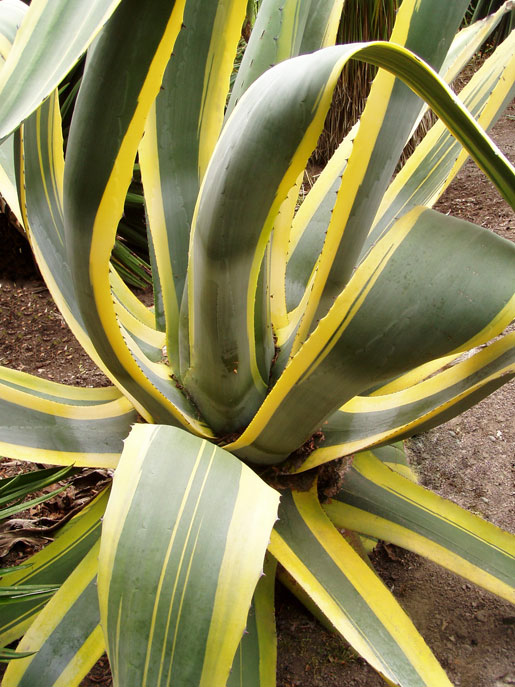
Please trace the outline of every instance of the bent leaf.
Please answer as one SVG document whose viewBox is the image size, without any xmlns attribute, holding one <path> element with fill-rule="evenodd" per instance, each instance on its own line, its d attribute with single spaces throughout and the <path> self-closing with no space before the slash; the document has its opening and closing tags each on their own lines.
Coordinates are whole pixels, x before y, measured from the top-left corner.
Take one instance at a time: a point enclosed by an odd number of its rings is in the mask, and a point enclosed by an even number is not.
<svg viewBox="0 0 515 687">
<path fill-rule="evenodd" d="M 226 687 L 275 687 L 276 683 L 277 661 L 277 643 L 275 623 L 274 598 L 276 562 L 271 556 L 266 556 L 264 567 L 264 574 L 257 584 L 248 618 L 245 632 L 236 653 L 230 675 Z"/>
<path fill-rule="evenodd" d="M 18 459 L 60 465 L 69 465 L 114 468 L 121 452 L 124 440 L 138 416 L 129 401 L 112 388 L 96 390 L 68 387 L 43 380 L 31 375 L 0 368 L 0 449 L 3 455 Z"/>
<path fill-rule="evenodd" d="M 515 333 L 511 333 L 468 358 L 450 367 L 445 367 L 445 360 L 438 360 L 435 370 L 427 370 L 421 380 L 412 384 L 408 373 L 405 387 L 390 393 L 381 389 L 369 396 L 356 396 L 325 421 L 322 427 L 323 435 L 317 443 L 317 447 L 297 469 L 301 471 L 309 469 L 328 461 L 395 439 L 402 439 L 432 428 L 468 409 L 515 376 Z"/>
<path fill-rule="evenodd" d="M 331 309 L 289 364 L 266 398 L 249 427 L 228 448 L 251 461 L 273 463 L 285 458 L 319 429 L 342 402 L 366 391 L 376 384 L 408 371 L 433 359 L 464 350 L 488 341 L 507 326 L 515 314 L 515 285 L 512 277 L 515 264 L 515 245 L 474 225 L 418 207 L 400 219 L 390 231 L 373 247 Z M 443 259 L 444 255 L 453 255 L 453 262 Z"/>
</svg>

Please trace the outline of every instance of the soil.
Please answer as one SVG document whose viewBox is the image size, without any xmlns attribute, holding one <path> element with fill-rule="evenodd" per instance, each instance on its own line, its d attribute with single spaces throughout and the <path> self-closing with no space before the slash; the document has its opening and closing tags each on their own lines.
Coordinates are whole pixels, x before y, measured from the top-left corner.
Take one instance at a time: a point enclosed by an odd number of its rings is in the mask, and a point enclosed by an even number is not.
<svg viewBox="0 0 515 687">
<path fill-rule="evenodd" d="M 372 557 L 380 575 L 409 614 L 455 684 L 460 687 L 503 687 L 515 684 L 515 608 L 447 571 L 413 554 L 384 543 L 378 546 Z M 515 531 L 515 381 L 512 381 L 463 415 L 429 432 L 414 437 L 406 443 L 409 456 L 422 484 L 511 532 Z M 0 364 L 66 383 L 86 386 L 102 386 L 108 382 L 84 352 L 66 327 L 38 273 L 25 240 L 7 225 L 7 219 L 0 214 L 0 229 L 4 238 L 0 259 Z M 322 628 L 288 592 L 280 588 L 277 595 L 279 660 L 277 687 L 379 687 L 384 684 L 377 674 L 342 641 Z M 515 241 L 515 216 L 485 176 L 469 161 L 438 204 L 437 209 L 472 221 Z M 493 137 L 510 159 L 515 160 L 515 107 L 513 103 L 493 130 Z M 112 685 L 107 660 L 104 656 L 80 687 L 108 687 Z M 76 485 L 66 498 L 62 496 L 57 511 L 46 505 L 45 517 L 57 519 L 72 507 L 83 491 Z M 7 558 L 11 561 L 26 556 L 38 547 L 32 540 L 15 543 Z M 0 476 L 21 470 L 21 463 L 5 460 L 0 467 Z M 101 474 L 89 478 L 92 485 L 103 479 Z"/>
</svg>

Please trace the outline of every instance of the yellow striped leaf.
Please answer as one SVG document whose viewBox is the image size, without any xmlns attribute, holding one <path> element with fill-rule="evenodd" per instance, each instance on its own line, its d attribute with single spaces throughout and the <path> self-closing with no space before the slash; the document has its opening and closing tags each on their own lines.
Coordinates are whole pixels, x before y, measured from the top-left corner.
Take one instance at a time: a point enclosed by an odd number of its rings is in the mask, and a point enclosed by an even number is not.
<svg viewBox="0 0 515 687">
<path fill-rule="evenodd" d="M 331 309 L 307 341 L 292 359 L 245 431 L 228 449 L 255 462 L 280 462 L 325 424 L 344 398 L 348 401 L 376 385 L 432 360 L 484 343 L 501 332 L 513 318 L 515 310 L 513 275 L 514 245 L 472 224 L 417 207 L 401 218 L 387 234 L 373 247 Z M 495 273 L 497 278 L 493 284 L 490 276 Z M 393 319 L 391 312 L 400 314 Z"/>
<path fill-rule="evenodd" d="M 506 382 L 515 375 L 515 333 L 512 333 L 449 368 L 441 363 L 433 370 L 427 370 L 421 381 L 411 384 L 407 375 L 406 386 L 396 391 L 375 394 L 368 396 L 357 396 L 344 405 L 323 424 L 321 437 L 315 449 L 298 469 L 307 470 L 330 460 L 359 451 L 374 445 L 408 437 L 439 425 L 471 407 Z"/>
<path fill-rule="evenodd" d="M 104 514 L 109 494 L 105 491 L 55 533 L 53 541 L 26 561 L 26 567 L 22 567 L 0 580 L 0 587 L 29 584 L 34 585 L 61 584 L 70 574 L 100 538 L 101 519 Z M 3 605 L 0 624 L 0 645 L 5 646 L 22 635 L 45 605 L 46 600 L 36 596 L 18 600 L 15 604 Z"/>
<path fill-rule="evenodd" d="M 339 493 L 324 506 L 324 510 L 337 527 L 350 529 L 359 533 L 388 541 L 424 556 L 511 602 L 515 603 L 515 537 L 490 523 L 414 483 L 391 470 L 369 452 L 357 454 Z"/>
<path fill-rule="evenodd" d="M 60 589 L 42 611 L 26 633 L 18 646 L 20 651 L 33 653 L 26 658 L 10 662 L 2 682 L 3 687 L 77 687 L 105 650 L 104 640 L 100 624 L 96 578 L 100 542 L 97 540 L 88 553 L 67 579 Z"/>
<path fill-rule="evenodd" d="M 26 117 L 30 115 L 55 88 L 88 46 L 118 4 L 120 0 L 74 0 L 73 4 L 65 0 L 34 0 L 22 23 L 13 47 L 0 74 L 0 139 L 12 132 Z M 60 31 L 55 30 L 56 25 L 60 26 Z"/>
<path fill-rule="evenodd" d="M 378 672 L 393 684 L 408 687 L 443 685 L 451 684 L 442 669 L 405 613 L 386 587 L 367 564 L 343 538 L 324 513 L 318 501 L 315 484 L 310 491 L 289 493 L 282 496 L 278 522 L 274 529 L 269 550 L 279 562 L 311 598 L 334 627 Z"/>
<path fill-rule="evenodd" d="M 115 685 L 131 686 L 176 684 L 195 684 L 204 687 L 224 687 L 244 629 L 254 589 L 261 573 L 265 552 L 276 515 L 279 496 L 238 460 L 215 446 L 175 428 L 137 425 L 127 440 L 115 478 L 113 493 L 104 519 L 99 569 L 99 589 L 101 616 Z M 137 566 L 134 560 L 135 550 L 138 554 Z"/>
<path fill-rule="evenodd" d="M 112 468 L 116 467 L 123 445 L 123 441 L 137 418 L 137 414 L 129 401 L 112 388 L 94 390 L 70 387 L 39 379 L 34 376 L 0 367 L 0 451 L 4 456 L 23 460 L 61 465 L 90 466 Z"/>
<path fill-rule="evenodd" d="M 245 632 L 236 652 L 231 671 L 226 687 L 275 687 L 276 683 L 277 641 L 276 635 L 274 601 L 276 561 L 268 554 L 265 559 L 264 574 L 257 584 L 248 618 Z"/>
</svg>

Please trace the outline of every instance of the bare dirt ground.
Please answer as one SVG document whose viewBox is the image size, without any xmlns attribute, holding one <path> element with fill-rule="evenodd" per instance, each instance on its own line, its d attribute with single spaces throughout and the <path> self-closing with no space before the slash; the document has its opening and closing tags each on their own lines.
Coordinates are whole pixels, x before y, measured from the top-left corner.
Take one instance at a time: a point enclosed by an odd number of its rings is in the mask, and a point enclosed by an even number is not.
<svg viewBox="0 0 515 687">
<path fill-rule="evenodd" d="M 454 684 L 460 687 L 503 687 L 515 684 L 515 608 L 416 555 L 382 543 L 373 555 L 373 561 L 387 586 L 393 591 L 441 662 Z M 515 385 L 514 380 L 459 418 L 406 442 L 408 452 L 422 484 L 511 532 L 515 532 Z M 0 252 L 0 363 L 69 384 L 101 386 L 107 381 L 75 341 L 55 307 L 33 264 L 26 242 L 6 227 L 5 218 L 0 215 L 0 230 L 4 238 Z M 344 642 L 328 633 L 283 589 L 277 591 L 279 658 L 277 687 L 378 687 L 385 684 Z M 473 163 L 469 162 L 439 203 L 438 209 L 475 222 L 515 241 L 515 216 Z M 515 108 L 513 104 L 492 132 L 500 147 L 511 159 L 515 159 Z M 104 657 L 83 682 L 80 687 L 111 686 L 107 661 Z M 34 551 L 34 543 L 19 541 L 9 552 L 10 563 L 22 558 Z M 46 507 L 45 517 L 57 519 L 68 506 L 62 496 L 59 508 Z M 19 468 L 14 461 L 5 461 L 0 467 L 0 475 Z"/>
</svg>

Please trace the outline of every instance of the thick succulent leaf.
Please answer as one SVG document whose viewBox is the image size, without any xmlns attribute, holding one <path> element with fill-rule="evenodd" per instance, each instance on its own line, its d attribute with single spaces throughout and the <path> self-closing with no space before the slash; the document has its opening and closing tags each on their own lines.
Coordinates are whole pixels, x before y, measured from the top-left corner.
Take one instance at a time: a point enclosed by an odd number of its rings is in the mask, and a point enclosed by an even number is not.
<svg viewBox="0 0 515 687">
<path fill-rule="evenodd" d="M 439 73 L 446 82 L 451 84 L 485 42 L 508 11 L 511 0 L 507 0 L 496 12 L 461 29 L 454 38 L 443 64 L 439 69 Z M 410 137 L 414 134 L 424 115 L 427 111 L 426 105 L 419 114 L 413 126 Z"/>
<path fill-rule="evenodd" d="M 79 310 L 97 353 L 115 381 L 147 419 L 162 420 L 171 424 L 183 424 L 199 434 L 208 434 L 184 396 L 171 378 L 166 379 L 161 365 L 157 368 L 150 362 L 141 368 L 124 339 L 110 294 L 109 261 L 118 223 L 123 211 L 126 191 L 132 176 L 133 164 L 148 112 L 158 92 L 164 71 L 182 22 L 184 0 L 173 3 L 162 0 L 153 4 L 151 10 L 141 3 L 129 0 L 120 5 L 102 31 L 90 53 L 76 105 L 68 143 L 64 183 L 64 210 L 67 252 Z M 118 72 L 122 63 L 128 79 L 121 79 Z"/>
<path fill-rule="evenodd" d="M 318 501 L 315 485 L 310 491 L 289 493 L 282 496 L 278 522 L 273 531 L 269 549 L 272 554 L 319 607 L 328 620 L 361 655 L 382 675 L 393 684 L 409 687 L 420 685 L 450 685 L 448 679 L 408 617 L 386 587 L 365 562 L 343 538 L 325 515 Z"/>
<path fill-rule="evenodd" d="M 230 115 L 243 94 L 255 80 L 271 67 L 286 59 L 311 52 L 334 44 L 343 6 L 343 0 L 328 2 L 324 0 L 262 0 L 250 39 L 242 59 L 227 108 L 226 118 Z"/>
<path fill-rule="evenodd" d="M 333 69 L 333 58 L 326 52 L 320 54 L 320 60 L 311 61 L 311 71 L 306 70 L 310 61 L 306 56 L 282 63 L 262 76 L 249 90 L 225 126 L 213 156 L 201 190 L 194 219 L 188 276 L 189 325 L 189 370 L 182 377 L 214 431 L 229 432 L 239 428 L 249 421 L 266 394 L 268 379 L 261 376 L 255 339 L 255 300 L 261 266 L 269 236 L 279 207 L 304 167 L 322 128 L 332 91 L 324 86 Z M 270 324 L 265 322 L 258 338 L 273 344 Z"/>
<path fill-rule="evenodd" d="M 182 29 L 174 46 L 174 54 L 165 72 L 161 90 L 149 114 L 139 152 L 146 204 L 157 269 L 154 279 L 162 299 L 166 321 L 168 357 L 174 369 L 179 370 L 178 345 L 179 312 L 186 278 L 190 229 L 195 204 L 203 175 L 222 125 L 230 78 L 247 4 L 245 0 L 224 0 L 218 3 L 207 0 L 189 0 L 186 4 Z"/>
<path fill-rule="evenodd" d="M 26 633 L 18 646 L 18 650 L 33 654 L 26 658 L 10 663 L 2 681 L 3 687 L 77 687 L 105 650 L 103 634 L 101 629 L 96 580 L 98 562 L 99 542 L 98 540 L 81 562 L 70 575 L 60 589 L 42 611 Z"/>
<path fill-rule="evenodd" d="M 98 366 L 129 396 L 121 378 L 116 377 L 116 360 L 113 371 L 104 361 L 86 331 L 86 324 L 76 300 L 72 276 L 73 271 L 67 255 L 63 215 L 63 181 L 64 165 L 61 123 L 57 97 L 55 92 L 24 125 L 21 139 L 20 170 L 21 178 L 19 186 L 22 191 L 22 206 L 26 226 L 36 258 L 54 299 L 76 337 Z M 139 365 L 130 356 L 143 378 L 142 367 L 148 375 L 144 377 L 146 387 L 162 398 L 158 388 L 170 399 L 175 413 L 194 426 L 201 433 L 209 434 L 196 419 L 195 414 L 186 398 L 170 379 L 168 370 L 162 365 L 153 365 L 151 361 L 162 360 L 163 336 L 153 328 L 152 316 L 146 309 L 128 290 L 119 277 L 108 267 L 109 281 L 113 286 L 114 302 L 109 289 L 105 294 L 104 305 L 112 305 L 115 321 L 114 326 L 118 327 L 116 317 L 130 334 L 129 339 L 138 343 Z M 127 344 L 123 342 L 123 350 L 127 352 Z M 147 376 L 154 382 L 149 384 Z"/>
<path fill-rule="evenodd" d="M 394 171 L 401 153 L 423 104 L 406 85 L 413 86 L 400 71 L 394 70 L 392 74 L 379 69 L 362 114 L 354 148 L 343 174 L 327 234 L 303 318 L 293 348 L 294 353 L 315 327 L 318 320 L 326 314 L 338 294 L 349 280 L 381 199 Z M 390 43 L 401 45 L 411 50 L 436 70 L 440 68 L 460 24 L 468 4 L 467 0 L 450 3 L 445 0 L 404 0 L 397 12 Z M 386 59 L 375 64 L 391 71 Z M 407 69 L 413 77 L 417 70 L 414 65 Z M 423 97 L 440 116 L 437 108 L 423 95 Z M 425 78 L 422 74 L 414 80 L 420 84 Z"/>
<path fill-rule="evenodd" d="M 264 576 L 259 580 L 254 593 L 252 604 L 247 620 L 246 630 L 236 652 L 228 681 L 226 687 L 275 687 L 276 683 L 277 643 L 275 621 L 274 601 L 276 562 L 271 556 L 266 556 L 264 567 Z"/>
<path fill-rule="evenodd" d="M 149 308 L 143 304 L 122 279 L 116 270 L 111 269 L 110 276 L 111 287 L 116 304 L 118 308 L 118 317 L 123 318 L 122 310 L 125 310 L 130 318 L 149 328 L 155 328 L 155 315 L 152 308 Z M 127 325 L 126 329 L 131 329 Z"/>
<path fill-rule="evenodd" d="M 23 21 L 5 65 L 0 74 L 0 139 L 12 132 L 24 119 L 28 117 L 57 86 L 89 44 L 118 4 L 120 0 L 75 0 L 71 3 L 66 0 L 34 0 Z"/>
<path fill-rule="evenodd" d="M 336 526 L 388 541 L 424 556 L 500 596 L 515 603 L 515 537 L 488 522 L 394 472 L 368 451 L 356 455 L 339 493 L 324 506 L 324 510 Z"/>
<path fill-rule="evenodd" d="M 278 462 L 305 442 L 341 404 L 377 384 L 434 359 L 484 343 L 501 332 L 513 318 L 515 306 L 513 271 L 515 256 L 515 245 L 469 223 L 421 208 L 407 214 L 374 246 L 332 308 L 297 354 L 290 362 L 247 429 L 228 449 L 249 460 L 257 462 Z"/>
<path fill-rule="evenodd" d="M 475 354 L 449 368 L 445 367 L 428 378 L 400 390 L 371 396 L 357 396 L 344 405 L 323 424 L 323 434 L 315 449 L 297 470 L 307 470 L 334 459 L 395 439 L 402 439 L 429 429 L 451 419 L 474 405 L 515 376 L 515 333 L 511 333 Z"/>
<path fill-rule="evenodd" d="M 343 172 L 348 162 L 359 123 L 351 129 L 321 173 L 296 214 L 292 222 L 287 265 L 283 278 L 285 283 L 284 288 L 285 307 L 288 312 L 288 323 L 277 331 L 278 345 L 284 347 L 289 351 L 290 346 L 285 345 L 289 338 L 294 336 L 305 308 L 305 302 L 310 292 L 306 288 L 315 267 L 324 242 L 326 231 L 330 221 L 331 215 Z"/>
<path fill-rule="evenodd" d="M 142 361 L 161 362 L 164 356 L 164 351 L 166 347 L 166 338 L 164 332 L 157 331 L 154 326 L 149 326 L 136 317 L 118 301 L 115 301 L 115 308 L 121 327 L 125 334 L 126 341 L 132 340 L 137 347 L 141 352 L 142 365 L 146 364 Z M 170 373 L 169 369 L 165 378 L 169 379 Z M 130 343 L 127 344 L 131 347 Z"/>
<path fill-rule="evenodd" d="M 166 337 L 163 331 L 156 328 L 156 318 L 153 310 L 145 306 L 126 284 L 115 269 L 110 270 L 110 281 L 115 310 L 121 327 L 128 338 L 132 340 L 142 352 L 141 356 L 143 361 L 159 362 L 163 360 L 166 343 Z"/>
<path fill-rule="evenodd" d="M 113 493 L 104 519 L 99 567 L 99 593 L 101 614 L 115 685 L 131 686 L 176 684 L 193 684 L 225 687 L 234 656 L 243 632 L 253 593 L 261 571 L 271 529 L 276 518 L 279 495 L 267 486 L 248 468 L 228 453 L 205 441 L 172 427 L 136 425 L 127 441 L 115 477 Z M 134 565 L 134 551 L 138 553 L 138 564 Z"/>
<path fill-rule="evenodd" d="M 70 328 L 82 346 L 99 367 L 106 371 L 89 338 L 79 310 L 76 305 L 70 266 L 67 261 L 63 217 L 63 185 L 64 163 L 62 125 L 57 91 L 54 91 L 38 110 L 26 120 L 20 132 L 16 149 L 18 184 L 23 221 L 36 261 L 55 302 Z"/>
<path fill-rule="evenodd" d="M 291 247 L 286 274 L 286 294 L 288 310 L 297 309 L 290 313 L 288 326 L 277 333 L 279 345 L 284 345 L 295 332 L 306 304 L 297 307 L 309 292 L 306 288 L 317 262 L 317 258 L 322 248 L 341 177 L 351 151 L 355 133 L 354 129 L 349 134 L 322 173 L 296 215 L 292 228 Z M 400 216 L 417 205 L 432 206 L 461 168 L 468 156 L 466 152 L 443 123 L 438 122 L 425 137 L 386 191 L 375 219 L 374 226 L 362 248 L 362 255 L 382 233 Z M 460 92 L 460 99 L 484 129 L 490 128 L 515 94 L 515 33 L 478 69 L 467 86 Z"/>
<path fill-rule="evenodd" d="M 22 225 L 22 217 L 16 187 L 16 178 L 14 160 L 14 138 L 10 136 L 0 144 L 0 193 L 18 220 Z M 2 70 L 9 53 L 17 31 L 27 10 L 27 5 L 20 0 L 6 0 L 0 4 L 0 71 Z"/>
<path fill-rule="evenodd" d="M 373 227 L 363 247 L 364 252 L 388 229 L 397 218 L 417 205 L 426 205 L 430 207 L 437 201 L 462 167 L 468 158 L 467 152 L 442 123 L 438 121 L 431 129 L 393 181 L 384 196 L 375 219 Z M 515 32 L 513 32 L 480 67 L 460 94 L 462 101 L 483 128 L 488 129 L 492 126 L 515 95 Z"/>
<path fill-rule="evenodd" d="M 0 144 L 0 194 L 6 202 L 20 224 L 23 224 L 22 215 L 18 199 L 16 185 L 16 177 L 14 159 L 14 139 L 11 134 L 4 142 Z"/>
<path fill-rule="evenodd" d="M 104 492 L 54 534 L 54 540 L 42 550 L 27 560 L 24 566 L 0 580 L 0 589 L 8 586 L 60 584 L 65 580 L 99 539 L 101 522 L 108 499 L 108 492 Z M 22 635 L 45 605 L 47 599 L 35 596 L 19 600 L 15 603 L 3 607 L 0 619 L 0 645 L 6 645 Z"/>
<path fill-rule="evenodd" d="M 404 49 L 390 44 L 339 46 L 281 63 L 261 77 L 248 92 L 226 125 L 212 159 L 199 199 L 194 222 L 188 280 L 190 369 L 184 380 L 215 431 L 230 432 L 244 426 L 260 404 L 265 390 L 256 359 L 254 304 L 260 267 L 276 214 L 303 167 L 320 130 L 337 76 L 346 61 L 352 56 L 385 66 L 400 75 L 430 103 L 508 198 L 513 201 L 513 168 L 436 75 Z M 250 197 L 247 191 L 252 182 L 256 191 Z M 240 230 L 243 223 L 247 230 L 243 237 Z M 326 239 L 324 251 L 332 240 Z M 319 262 L 316 275 L 321 275 Z"/>
<path fill-rule="evenodd" d="M 418 482 L 418 477 L 416 473 L 411 467 L 405 451 L 403 442 L 399 441 L 385 446 L 371 448 L 370 451 L 375 458 L 380 461 L 392 470 L 398 473 L 404 477 L 416 483 Z"/>
<path fill-rule="evenodd" d="M 0 72 L 4 65 L 19 27 L 28 9 L 27 5 L 21 0 L 4 0 L 0 6 Z"/>
<path fill-rule="evenodd" d="M 274 223 L 269 246 L 271 263 L 269 287 L 270 291 L 268 299 L 270 306 L 270 318 L 275 334 L 288 325 L 288 313 L 286 297 L 286 281 L 285 276 L 290 242 L 292 222 L 295 214 L 301 188 L 305 173 L 301 173 L 289 191 L 278 212 Z M 280 345 L 279 339 L 277 339 L 276 346 Z"/>
<path fill-rule="evenodd" d="M 473 55 L 479 50 L 507 12 L 511 11 L 511 0 L 508 0 L 501 5 L 498 10 L 482 19 L 474 22 L 463 28 L 457 33 L 441 68 L 441 73 L 448 83 L 452 82 L 465 66 Z"/>
<path fill-rule="evenodd" d="M 114 468 L 118 461 L 124 440 L 138 416 L 129 401 L 111 388 L 95 390 L 69 387 L 40 379 L 34 376 L 0 367 L 0 452 L 7 457 L 30 461 L 61 465 L 89 466 Z"/>
</svg>

